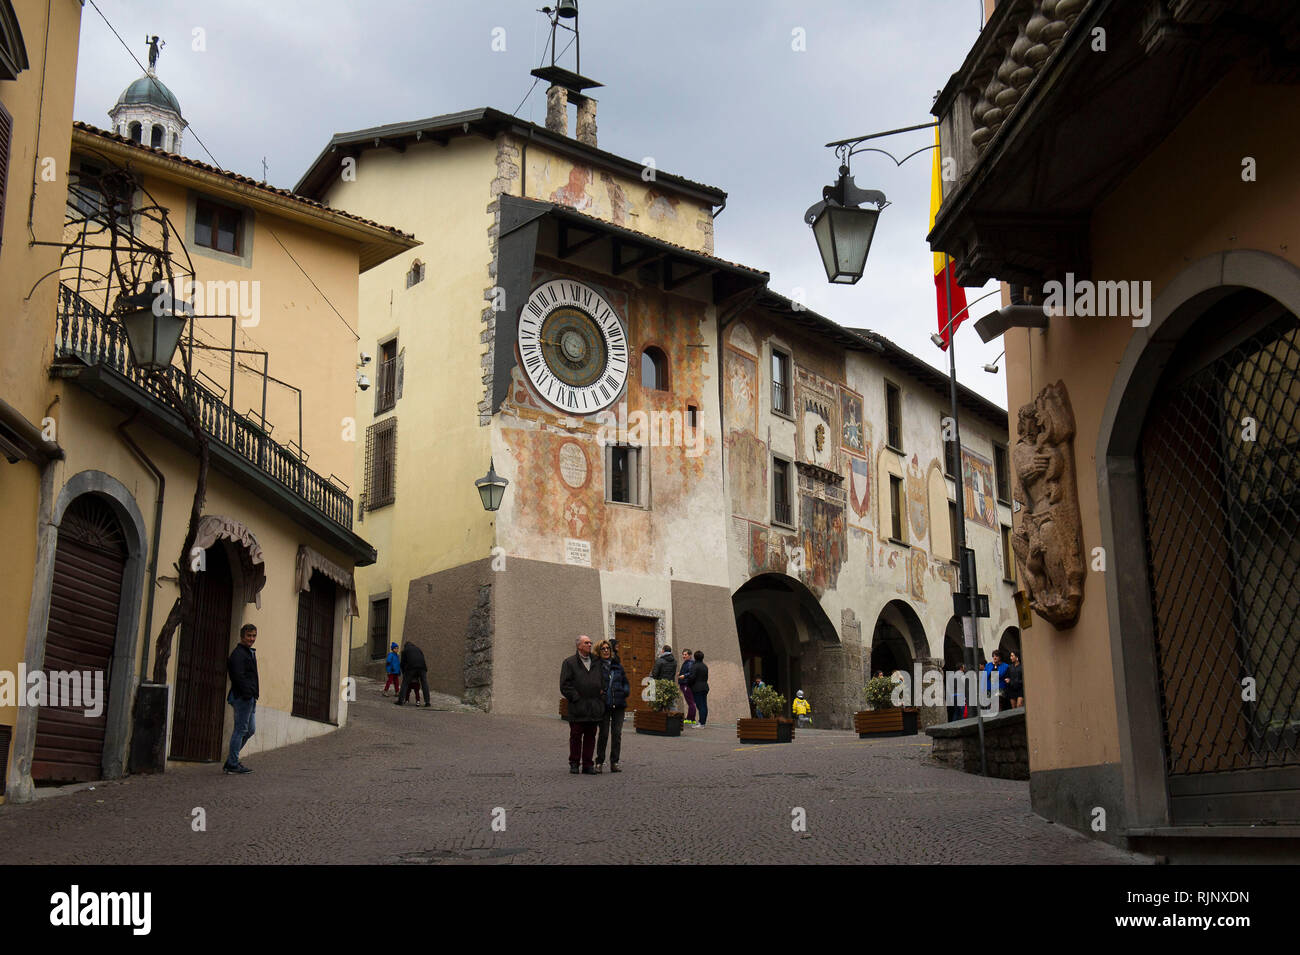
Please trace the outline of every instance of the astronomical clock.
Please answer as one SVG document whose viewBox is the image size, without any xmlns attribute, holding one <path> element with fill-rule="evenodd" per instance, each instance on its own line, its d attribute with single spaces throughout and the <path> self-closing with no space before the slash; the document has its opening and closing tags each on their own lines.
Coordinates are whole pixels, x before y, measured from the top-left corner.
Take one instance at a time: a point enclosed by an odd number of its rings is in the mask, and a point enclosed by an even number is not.
<svg viewBox="0 0 1300 955">
<path fill-rule="evenodd" d="M 565 278 L 546 282 L 533 291 L 520 314 L 517 339 L 522 367 L 535 391 L 550 404 L 570 414 L 589 416 L 613 405 L 623 391 L 628 377 L 629 361 L 626 332 L 615 310 L 601 295 L 583 283 Z"/>
</svg>

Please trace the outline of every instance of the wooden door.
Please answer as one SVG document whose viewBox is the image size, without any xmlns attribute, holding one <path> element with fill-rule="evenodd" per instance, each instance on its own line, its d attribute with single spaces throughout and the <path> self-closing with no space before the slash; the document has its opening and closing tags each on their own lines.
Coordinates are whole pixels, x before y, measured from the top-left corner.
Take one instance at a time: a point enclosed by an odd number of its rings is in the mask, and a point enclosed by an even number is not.
<svg viewBox="0 0 1300 955">
<path fill-rule="evenodd" d="M 222 758 L 223 731 L 226 703 L 232 616 L 233 581 L 224 546 L 218 542 L 206 550 L 204 569 L 198 573 L 195 595 L 197 623 L 194 628 L 182 627 L 177 659 L 176 698 L 173 717 L 171 758 L 181 760 L 214 761 Z"/>
<path fill-rule="evenodd" d="M 320 721 L 329 721 L 333 681 L 331 677 L 333 658 L 334 619 L 336 591 L 334 583 L 316 570 L 310 580 L 310 590 L 299 594 L 293 704 L 292 715 Z"/>
<path fill-rule="evenodd" d="M 88 688 L 85 682 L 101 674 L 104 688 L 101 713 L 95 718 L 87 715 L 84 697 L 81 706 L 44 706 L 39 710 L 31 774 L 36 782 L 69 782 L 102 779 L 103 746 L 107 724 L 109 678 L 119 616 L 122 580 L 128 554 L 121 526 L 108 504 L 95 495 L 86 494 L 74 500 L 65 513 L 58 532 L 44 664 L 47 675 L 52 671 L 77 674 L 83 696 Z"/>
<path fill-rule="evenodd" d="M 652 618 L 615 614 L 615 635 L 618 640 L 619 655 L 631 688 L 628 704 L 628 710 L 651 709 L 651 703 L 641 697 L 644 691 L 642 680 L 649 677 L 658 654 L 655 637 L 656 621 Z"/>
</svg>

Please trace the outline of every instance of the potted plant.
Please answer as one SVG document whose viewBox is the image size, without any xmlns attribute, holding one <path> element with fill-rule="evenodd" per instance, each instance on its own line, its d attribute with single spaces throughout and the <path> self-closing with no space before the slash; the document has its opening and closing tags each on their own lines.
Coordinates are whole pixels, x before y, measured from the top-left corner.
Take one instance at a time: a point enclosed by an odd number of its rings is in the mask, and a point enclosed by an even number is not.
<svg viewBox="0 0 1300 955">
<path fill-rule="evenodd" d="M 669 736 L 680 736 L 682 732 L 684 713 L 672 711 L 681 693 L 674 679 L 657 679 L 652 682 L 651 709 L 638 709 L 634 711 L 634 732 L 650 735 Z"/>
<path fill-rule="evenodd" d="M 878 676 L 868 681 L 863 692 L 868 709 L 854 714 L 854 727 L 860 738 L 886 737 L 916 735 L 918 731 L 918 713 L 916 707 L 899 707 L 894 704 L 895 683 L 890 677 Z"/>
<path fill-rule="evenodd" d="M 787 710 L 787 699 L 773 688 L 765 685 L 755 690 L 752 696 L 755 711 L 773 715 L 763 718 L 742 718 L 737 720 L 737 735 L 742 743 L 775 743 L 790 742 L 794 739 L 795 727 L 794 721 L 784 716 Z"/>
</svg>

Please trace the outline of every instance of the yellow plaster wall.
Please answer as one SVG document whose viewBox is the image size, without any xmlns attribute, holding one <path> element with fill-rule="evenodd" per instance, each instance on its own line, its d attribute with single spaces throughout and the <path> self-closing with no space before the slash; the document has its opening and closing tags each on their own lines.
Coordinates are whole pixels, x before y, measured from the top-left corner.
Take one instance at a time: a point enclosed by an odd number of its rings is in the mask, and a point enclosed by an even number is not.
<svg viewBox="0 0 1300 955">
<path fill-rule="evenodd" d="M 356 180 L 339 180 L 327 197 L 331 205 L 414 233 L 423 245 L 365 273 L 360 279 L 360 347 L 377 356 L 379 342 L 395 333 L 405 356 L 404 393 L 391 413 L 398 419 L 395 503 L 366 513 L 355 529 L 378 548 L 378 564 L 357 572 L 362 617 L 352 645 L 364 645 L 369 624 L 368 595 L 391 591 L 390 632 L 396 641 L 405 618 L 408 580 L 487 557 L 493 544 L 493 525 L 472 484 L 487 471 L 490 455 L 489 428 L 480 426 L 476 403 L 483 397 L 485 291 L 496 283 L 489 273 L 490 185 L 495 173 L 496 143 L 466 137 L 442 146 L 432 142 L 412 145 L 404 153 L 369 149 L 356 160 Z M 355 453 L 358 494 L 364 479 L 365 429 L 374 421 L 374 390 L 358 394 L 354 412 L 358 423 Z M 405 275 L 416 259 L 426 263 L 426 279 L 407 289 Z M 376 379 L 374 362 L 367 372 Z"/>
<path fill-rule="evenodd" d="M 187 211 L 197 195 L 237 208 L 242 206 L 239 194 L 189 186 L 146 174 L 137 203 L 153 202 L 165 208 L 178 238 L 189 245 L 189 260 L 202 290 L 195 302 L 197 316 L 234 313 L 235 347 L 270 352 L 267 374 L 302 390 L 303 445 L 309 456 L 308 465 L 323 477 L 335 474 L 352 488 L 355 463 L 353 428 L 356 363 L 361 344 L 357 336 L 359 245 L 347 240 L 261 210 L 252 211 L 251 255 L 248 267 L 236 258 L 196 248 L 186 235 Z M 194 371 L 214 380 L 221 394 L 229 390 L 231 363 L 228 349 L 231 345 L 232 319 L 200 316 L 195 322 L 196 344 L 215 348 L 195 348 Z M 266 386 L 266 417 L 273 429 L 270 437 L 284 445 L 298 441 L 298 394 L 272 380 Z M 252 354 L 236 354 L 233 410 L 257 420 L 262 408 L 262 356 Z M 104 308 L 104 292 L 87 288 L 84 294 L 99 308 Z M 86 264 L 100 269 L 104 259 L 89 253 Z M 255 314 L 241 314 L 242 303 L 258 302 Z M 223 284 L 224 298 L 215 294 L 211 283 Z M 174 256 L 178 268 L 184 267 L 184 253 Z M 198 380 L 216 392 L 211 381 Z"/>
</svg>

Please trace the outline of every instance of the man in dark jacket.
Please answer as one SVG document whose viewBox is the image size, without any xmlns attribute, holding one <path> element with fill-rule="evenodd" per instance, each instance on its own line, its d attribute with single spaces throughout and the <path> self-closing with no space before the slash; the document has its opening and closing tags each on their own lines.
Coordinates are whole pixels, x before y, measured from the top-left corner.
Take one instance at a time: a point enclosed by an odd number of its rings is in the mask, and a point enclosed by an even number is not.
<svg viewBox="0 0 1300 955">
<path fill-rule="evenodd" d="M 661 654 L 653 665 L 651 675 L 652 679 L 663 679 L 674 680 L 677 672 L 675 660 L 670 645 L 665 644 L 662 649 Z"/>
<path fill-rule="evenodd" d="M 240 751 L 255 732 L 255 708 L 260 689 L 255 652 L 253 646 L 257 636 L 257 628 L 251 624 L 244 624 L 240 631 L 240 642 L 230 654 L 227 670 L 232 684 L 226 701 L 234 708 L 234 726 L 230 740 L 228 757 L 223 767 L 223 772 L 229 774 L 251 774 L 251 769 L 243 765 L 239 758 Z"/>
<path fill-rule="evenodd" d="M 408 640 L 404 646 L 400 658 L 403 680 L 396 704 L 400 706 L 408 697 L 411 687 L 418 682 L 419 687 L 416 691 L 416 705 L 419 706 L 419 693 L 422 688 L 426 708 L 432 704 L 427 676 L 427 664 L 420 648 Z"/>
<path fill-rule="evenodd" d="M 588 635 L 580 635 L 576 641 L 576 653 L 562 663 L 560 678 L 560 692 L 568 703 L 568 719 L 570 723 L 569 762 L 571 773 L 578 774 L 580 765 L 582 774 L 595 774 L 594 755 L 597 731 L 605 710 L 602 666 L 592 653 L 592 641 Z"/>
</svg>

